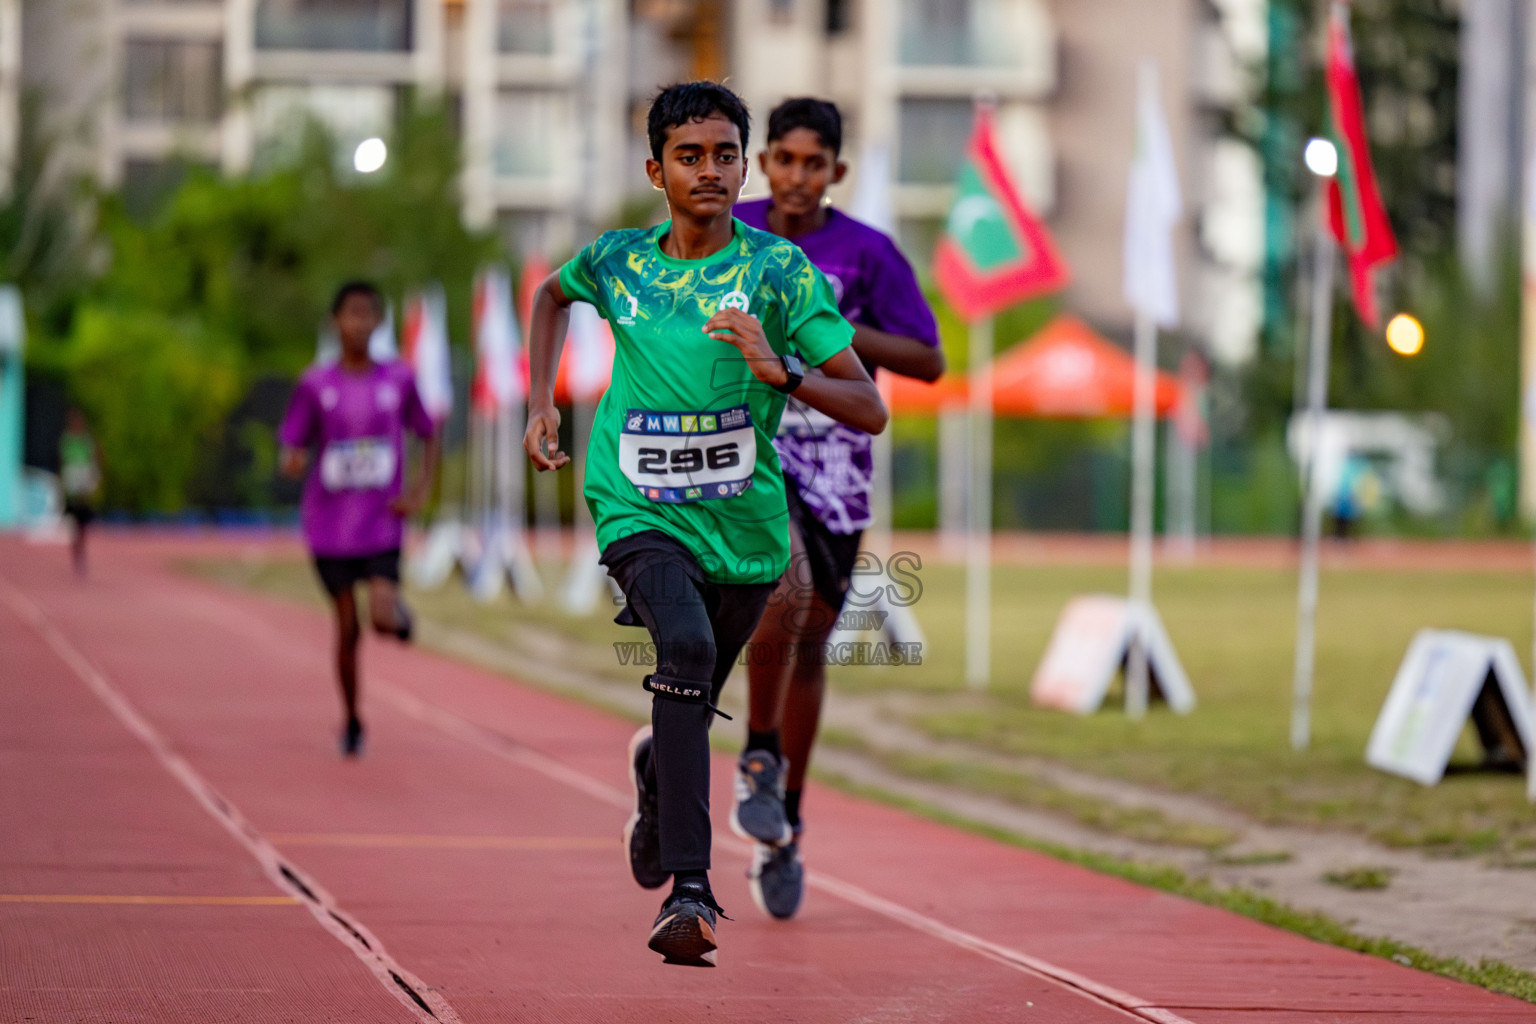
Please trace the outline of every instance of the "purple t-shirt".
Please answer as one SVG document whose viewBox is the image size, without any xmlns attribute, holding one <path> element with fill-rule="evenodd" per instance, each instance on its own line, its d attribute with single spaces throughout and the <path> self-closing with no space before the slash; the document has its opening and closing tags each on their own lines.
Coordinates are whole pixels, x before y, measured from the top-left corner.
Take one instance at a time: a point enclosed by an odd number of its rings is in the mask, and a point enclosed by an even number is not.
<svg viewBox="0 0 1536 1024">
<path fill-rule="evenodd" d="M 299 380 L 279 432 L 279 442 L 288 447 L 315 450 L 314 463 L 305 483 L 300 511 L 307 543 L 314 554 L 325 557 L 356 557 L 400 548 L 403 534 L 403 519 L 390 508 L 391 501 L 401 493 L 405 458 L 404 434 L 407 429 L 424 438 L 437 428 L 419 398 L 411 366 L 401 360 L 374 363 L 366 372 L 349 372 L 336 363 L 312 368 Z"/>
<path fill-rule="evenodd" d="M 939 346 L 937 325 L 910 265 L 891 238 L 832 207 L 826 223 L 816 231 L 792 239 L 831 283 L 842 314 L 851 322 Z M 832 533 L 847 535 L 862 530 L 871 523 L 872 437 L 836 421 L 791 398 L 775 441 L 787 482 L 796 486 L 806 505 Z M 769 231 L 767 216 L 773 200 L 766 198 L 737 204 L 734 215 L 751 227 Z"/>
</svg>

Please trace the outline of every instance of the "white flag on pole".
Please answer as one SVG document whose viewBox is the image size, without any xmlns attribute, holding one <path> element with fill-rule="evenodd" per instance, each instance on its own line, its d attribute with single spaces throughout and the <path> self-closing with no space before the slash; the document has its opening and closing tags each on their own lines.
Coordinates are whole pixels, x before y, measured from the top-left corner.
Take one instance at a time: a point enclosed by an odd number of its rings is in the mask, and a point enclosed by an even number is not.
<svg viewBox="0 0 1536 1024">
<path fill-rule="evenodd" d="M 503 267 L 482 270 L 475 281 L 474 328 L 477 360 L 473 399 L 476 410 L 485 415 L 493 415 L 499 410 L 508 408 L 523 399 L 524 391 L 520 362 L 520 338 L 513 307 L 510 276 Z"/>
<path fill-rule="evenodd" d="M 446 318 L 446 299 L 442 286 L 435 283 L 407 297 L 404 319 L 403 344 L 406 359 L 412 364 L 419 395 L 428 413 L 439 422 L 446 420 L 453 408 L 454 399 Z"/>
<path fill-rule="evenodd" d="M 614 349 L 611 331 L 594 306 L 584 302 L 576 302 L 571 307 L 568 333 L 571 363 L 568 368 L 568 383 L 573 400 L 580 402 L 595 402 L 606 389 L 610 381 Z"/>
<path fill-rule="evenodd" d="M 1131 307 L 1165 329 L 1178 326 L 1179 307 L 1173 232 L 1183 213 L 1177 170 L 1169 131 L 1160 100 L 1159 78 L 1156 63 L 1145 59 L 1139 68 L 1136 149 L 1129 178 L 1125 219 L 1124 256 L 1124 295 Z"/>
<path fill-rule="evenodd" d="M 889 235 L 895 232 L 896 223 L 892 184 L 890 146 L 882 140 L 863 145 L 856 173 L 856 185 L 849 211 L 853 217 Z"/>
</svg>

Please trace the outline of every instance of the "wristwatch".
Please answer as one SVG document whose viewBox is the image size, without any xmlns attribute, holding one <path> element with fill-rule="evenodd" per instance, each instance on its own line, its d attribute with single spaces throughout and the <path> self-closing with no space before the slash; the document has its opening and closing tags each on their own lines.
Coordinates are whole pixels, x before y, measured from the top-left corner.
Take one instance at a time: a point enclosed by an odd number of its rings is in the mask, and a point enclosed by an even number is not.
<svg viewBox="0 0 1536 1024">
<path fill-rule="evenodd" d="M 804 365 L 797 356 L 790 354 L 785 354 L 780 357 L 787 375 L 787 380 L 782 384 L 770 385 L 783 394 L 793 393 L 801 384 L 805 375 Z"/>
</svg>

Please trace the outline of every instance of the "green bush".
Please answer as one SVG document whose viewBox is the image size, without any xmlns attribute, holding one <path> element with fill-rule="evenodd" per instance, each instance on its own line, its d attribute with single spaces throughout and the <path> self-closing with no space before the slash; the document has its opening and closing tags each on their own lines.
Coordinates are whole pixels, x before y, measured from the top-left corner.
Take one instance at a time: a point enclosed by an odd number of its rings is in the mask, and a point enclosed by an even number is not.
<svg viewBox="0 0 1536 1024">
<path fill-rule="evenodd" d="M 81 282 L 63 305 L 67 310 L 29 353 L 33 371 L 58 377 L 90 418 L 106 463 L 104 500 L 108 506 L 139 512 L 177 511 L 192 505 L 243 502 L 260 507 L 268 502 L 276 411 L 264 405 L 252 422 L 225 428 L 226 420 L 260 378 L 292 379 L 310 363 L 334 288 L 349 278 L 371 278 L 398 305 L 407 289 L 441 281 L 447 293 L 450 335 L 462 346 L 469 335 L 471 281 L 476 269 L 503 256 L 493 234 L 465 229 L 460 215 L 458 146 L 450 113 L 440 105 L 410 101 L 392 132 L 390 162 L 367 180 L 337 169 L 334 142 L 313 125 L 299 137 L 290 161 L 243 177 L 225 177 L 207 169 L 190 169 L 156 209 L 130 209 L 122 196 L 102 196 L 93 245 L 101 257 L 95 278 Z M 0 256 L 8 249 L 6 207 L 0 206 Z"/>
<path fill-rule="evenodd" d="M 86 412 L 104 455 L 104 496 L 107 504 L 140 512 L 173 512 L 181 509 L 200 456 L 240 396 L 243 378 L 241 353 L 233 339 L 213 333 L 193 318 L 175 318 L 150 310 L 88 306 L 78 310 L 65 359 L 74 398 Z"/>
</svg>

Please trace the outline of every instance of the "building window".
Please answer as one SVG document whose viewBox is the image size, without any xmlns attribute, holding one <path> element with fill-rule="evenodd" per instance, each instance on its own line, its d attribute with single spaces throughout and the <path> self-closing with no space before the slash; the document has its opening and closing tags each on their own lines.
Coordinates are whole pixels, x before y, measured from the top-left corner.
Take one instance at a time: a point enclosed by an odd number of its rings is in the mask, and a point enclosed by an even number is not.
<svg viewBox="0 0 1536 1024">
<path fill-rule="evenodd" d="M 948 186 L 955 182 L 976 119 L 970 99 L 907 98 L 900 100 L 899 125 L 898 182 L 909 185 Z M 1004 102 L 995 109 L 997 138 L 1002 158 L 1013 175 L 1026 201 L 1040 211 L 1048 211 L 1055 203 L 1055 152 L 1042 110 L 1030 103 Z"/>
<path fill-rule="evenodd" d="M 848 31 L 852 26 L 851 0 L 827 0 L 825 13 L 826 17 L 825 24 L 826 32 L 830 35 L 836 35 Z"/>
<path fill-rule="evenodd" d="M 559 170 L 568 170 L 567 162 L 559 159 L 566 149 L 564 143 L 572 114 L 568 97 L 560 93 L 529 90 L 503 90 L 497 98 L 497 126 L 494 164 L 498 177 L 523 178 L 550 178 Z"/>
<path fill-rule="evenodd" d="M 256 46 L 263 49 L 382 51 L 409 51 L 412 46 L 412 0 L 258 0 L 256 20 Z"/>
<path fill-rule="evenodd" d="M 207 124 L 217 121 L 221 114 L 223 89 L 220 44 L 210 42 L 146 40 L 127 41 L 124 66 L 124 101 L 126 118 L 132 122 Z"/>
<path fill-rule="evenodd" d="M 955 182 L 974 123 L 973 105 L 969 99 L 904 98 L 899 105 L 899 135 L 898 180 L 903 183 L 948 185 Z"/>
<path fill-rule="evenodd" d="M 554 0 L 500 0 L 498 11 L 498 47 L 501 53 L 546 55 L 554 53 Z"/>
<path fill-rule="evenodd" d="M 1034 0 L 900 0 L 899 52 L 901 64 L 921 66 L 959 66 L 1009 68 L 1017 63 L 1020 54 L 1030 50 L 1028 36 L 1031 16 L 1039 13 L 1034 7 Z"/>
<path fill-rule="evenodd" d="M 252 119 L 258 145 L 256 163 L 259 168 L 290 164 L 301 156 L 307 131 L 312 124 L 326 131 L 333 146 L 333 157 L 339 174 L 353 174 L 353 158 L 359 143 L 374 136 L 389 139 L 395 115 L 396 97 L 394 89 L 388 86 L 274 84 L 261 87 L 256 93 L 252 105 Z"/>
</svg>

